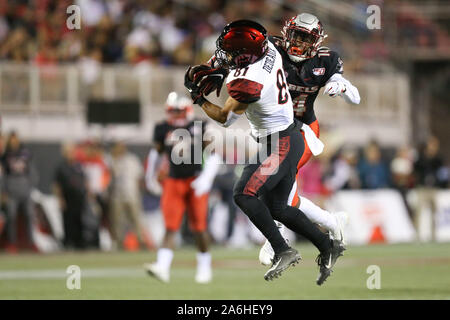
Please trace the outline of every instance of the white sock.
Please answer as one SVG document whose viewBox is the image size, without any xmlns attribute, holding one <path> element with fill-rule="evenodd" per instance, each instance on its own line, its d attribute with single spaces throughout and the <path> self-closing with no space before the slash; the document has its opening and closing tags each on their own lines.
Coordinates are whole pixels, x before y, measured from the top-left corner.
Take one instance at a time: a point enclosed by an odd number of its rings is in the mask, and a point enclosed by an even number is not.
<svg viewBox="0 0 450 320">
<path fill-rule="evenodd" d="M 197 252 L 197 269 L 210 269 L 211 267 L 211 254 L 208 252 Z"/>
<path fill-rule="evenodd" d="M 318 224 L 330 231 L 337 227 L 337 221 L 335 216 L 329 212 L 321 208 L 308 199 L 300 196 L 300 205 L 299 209 L 314 223 Z"/>
<path fill-rule="evenodd" d="M 157 263 L 161 268 L 166 269 L 170 269 L 171 264 L 173 257 L 173 250 L 166 248 L 159 248 L 157 252 Z"/>
<path fill-rule="evenodd" d="M 286 238 L 286 227 L 281 223 L 277 221 L 275 221 L 277 227 L 279 231 L 283 238 Z"/>
</svg>

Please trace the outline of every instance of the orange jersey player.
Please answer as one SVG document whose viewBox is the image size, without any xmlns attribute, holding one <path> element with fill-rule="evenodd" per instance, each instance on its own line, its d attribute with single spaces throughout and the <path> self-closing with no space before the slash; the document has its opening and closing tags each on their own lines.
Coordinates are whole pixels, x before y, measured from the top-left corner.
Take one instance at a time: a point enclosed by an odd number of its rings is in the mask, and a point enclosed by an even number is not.
<svg viewBox="0 0 450 320">
<path fill-rule="evenodd" d="M 166 106 L 167 120 L 155 125 L 153 140 L 155 148 L 150 151 L 146 176 L 147 186 L 150 192 L 156 193 L 160 192 L 154 168 L 160 154 L 166 154 L 169 160 L 169 173 L 162 183 L 161 209 L 163 214 L 166 230 L 162 245 L 157 254 L 157 262 L 150 264 L 144 264 L 148 274 L 164 282 L 170 282 L 170 268 L 173 257 L 175 236 L 181 225 L 186 210 L 188 214 L 189 225 L 194 234 L 198 248 L 197 259 L 197 271 L 195 280 L 199 283 L 208 283 L 212 280 L 211 258 L 208 248 L 207 219 L 208 213 L 208 197 L 213 181 L 218 170 L 219 158 L 212 153 L 202 167 L 203 135 L 206 129 L 206 122 L 193 118 L 192 102 L 187 98 L 173 92 L 168 95 Z"/>
</svg>

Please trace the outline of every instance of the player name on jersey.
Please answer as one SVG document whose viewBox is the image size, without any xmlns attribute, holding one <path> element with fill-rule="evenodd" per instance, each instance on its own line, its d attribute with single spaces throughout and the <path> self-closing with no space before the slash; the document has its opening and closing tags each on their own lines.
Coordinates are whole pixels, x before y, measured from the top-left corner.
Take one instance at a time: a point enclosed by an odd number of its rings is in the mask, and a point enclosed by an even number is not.
<svg viewBox="0 0 450 320">
<path fill-rule="evenodd" d="M 272 70 L 275 62 L 276 56 L 276 52 L 274 49 L 270 48 L 269 49 L 267 53 L 263 67 L 264 71 L 265 70 L 269 73 L 271 73 Z"/>
</svg>

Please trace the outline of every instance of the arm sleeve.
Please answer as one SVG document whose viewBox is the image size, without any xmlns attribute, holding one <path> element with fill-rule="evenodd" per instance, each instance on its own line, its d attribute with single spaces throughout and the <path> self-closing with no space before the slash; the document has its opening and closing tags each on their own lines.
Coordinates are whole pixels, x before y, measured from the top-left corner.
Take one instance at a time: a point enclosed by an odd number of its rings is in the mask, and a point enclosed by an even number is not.
<svg viewBox="0 0 450 320">
<path fill-rule="evenodd" d="M 222 159 L 218 154 L 214 153 L 213 153 L 207 157 L 205 161 L 201 172 L 199 176 L 197 177 L 198 181 L 203 182 L 200 184 L 205 184 L 209 185 L 209 190 L 219 170 L 220 166 L 222 163 Z"/>
<path fill-rule="evenodd" d="M 227 82 L 227 87 L 229 95 L 236 100 L 242 103 L 249 104 L 258 101 L 260 98 L 263 85 L 257 82 L 250 80 L 242 78 L 237 78 L 228 83 Z"/>
<path fill-rule="evenodd" d="M 347 103 L 355 104 L 359 104 L 360 102 L 360 97 L 359 92 L 357 88 L 351 84 L 351 82 L 346 79 L 341 75 L 343 74 L 335 73 L 330 78 L 327 82 L 327 83 L 332 82 L 339 82 L 344 84 L 345 86 L 345 90 L 342 94 L 343 98 L 345 99 Z"/>
<path fill-rule="evenodd" d="M 160 159 L 158 152 L 153 148 L 152 148 L 149 153 L 147 159 L 145 177 L 145 181 L 147 188 L 150 188 L 152 181 L 155 177 L 155 173 L 157 164 L 159 161 L 159 157 Z"/>
</svg>

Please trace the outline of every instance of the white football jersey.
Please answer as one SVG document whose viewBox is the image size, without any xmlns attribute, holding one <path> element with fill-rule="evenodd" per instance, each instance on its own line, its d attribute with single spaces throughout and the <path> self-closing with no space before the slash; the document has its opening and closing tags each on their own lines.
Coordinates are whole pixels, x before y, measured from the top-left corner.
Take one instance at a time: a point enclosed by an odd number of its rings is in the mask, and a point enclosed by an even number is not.
<svg viewBox="0 0 450 320">
<path fill-rule="evenodd" d="M 282 58 L 272 43 L 268 41 L 268 52 L 262 59 L 252 64 L 245 68 L 231 70 L 226 80 L 229 95 L 242 103 L 249 103 L 246 113 L 251 128 L 252 136 L 260 138 L 285 129 L 293 122 L 293 106 L 286 81 L 282 62 Z"/>
</svg>

